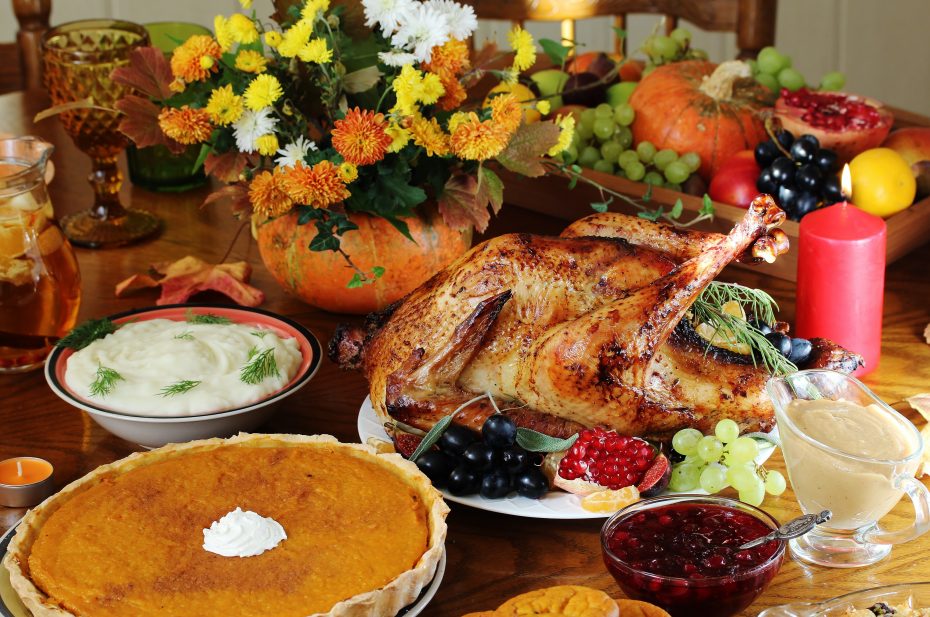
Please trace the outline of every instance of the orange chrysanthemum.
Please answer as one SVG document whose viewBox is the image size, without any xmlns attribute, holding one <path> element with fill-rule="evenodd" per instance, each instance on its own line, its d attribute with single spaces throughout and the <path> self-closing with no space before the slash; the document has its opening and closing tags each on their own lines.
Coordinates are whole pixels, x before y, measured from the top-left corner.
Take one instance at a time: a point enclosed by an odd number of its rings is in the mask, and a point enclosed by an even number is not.
<svg viewBox="0 0 930 617">
<path fill-rule="evenodd" d="M 182 144 L 188 145 L 202 143 L 210 137 L 213 129 L 209 114 L 206 110 L 191 108 L 186 105 L 180 108 L 165 108 L 159 113 L 158 120 L 160 128 L 170 138 Z"/>
<path fill-rule="evenodd" d="M 455 75 L 440 74 L 440 79 L 445 92 L 443 96 L 437 103 L 440 108 L 447 111 L 453 110 L 459 107 L 467 98 L 467 93 L 464 87 Z"/>
<path fill-rule="evenodd" d="M 196 35 L 190 37 L 181 45 L 174 50 L 170 64 L 173 75 L 189 83 L 204 80 L 213 72 L 218 71 L 218 61 L 222 53 L 220 46 L 213 38 L 207 35 Z"/>
<path fill-rule="evenodd" d="M 341 202 L 351 195 L 340 176 L 338 167 L 328 160 L 323 160 L 311 167 L 299 162 L 294 166 L 287 169 L 284 179 L 287 192 L 295 202 L 312 206 L 316 208 L 325 208 L 333 204 Z"/>
<path fill-rule="evenodd" d="M 524 113 L 523 107 L 514 95 L 509 93 L 492 98 L 490 105 L 492 118 L 499 128 L 509 134 L 513 133 L 519 126 L 522 121 Z"/>
<path fill-rule="evenodd" d="M 249 198 L 256 212 L 268 216 L 279 216 L 290 210 L 294 203 L 285 186 L 285 176 L 278 167 L 274 172 L 264 171 L 256 175 L 249 186 Z"/>
<path fill-rule="evenodd" d="M 418 114 L 408 119 L 408 128 L 415 144 L 425 149 L 428 156 L 443 156 L 449 153 L 449 136 L 445 134 L 435 118 L 427 119 Z"/>
<path fill-rule="evenodd" d="M 469 112 L 467 116 L 456 122 L 450 140 L 451 149 L 454 154 L 465 159 L 482 161 L 498 155 L 506 146 L 509 140 L 510 132 L 505 131 L 492 120 L 482 122 L 474 112 Z"/>
<path fill-rule="evenodd" d="M 348 111 L 344 119 L 337 120 L 332 131 L 332 145 L 346 161 L 356 165 L 369 165 L 383 159 L 393 140 L 386 132 L 387 124 L 383 114 L 361 109 L 357 107 Z"/>
<path fill-rule="evenodd" d="M 441 75 L 445 74 L 459 76 L 470 68 L 469 52 L 467 44 L 463 41 L 456 39 L 450 39 L 443 45 L 432 48 L 430 62 L 422 65 L 422 69 Z"/>
</svg>

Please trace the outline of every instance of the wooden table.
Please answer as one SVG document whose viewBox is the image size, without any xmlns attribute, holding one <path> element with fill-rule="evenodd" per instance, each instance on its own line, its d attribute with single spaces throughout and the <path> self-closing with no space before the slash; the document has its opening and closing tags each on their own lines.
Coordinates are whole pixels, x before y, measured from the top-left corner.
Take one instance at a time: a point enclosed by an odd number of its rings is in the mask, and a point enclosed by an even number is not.
<svg viewBox="0 0 930 617">
<path fill-rule="evenodd" d="M 622 595 L 600 560 L 599 521 L 557 521 L 514 518 L 455 505 L 449 518 L 448 565 L 442 586 L 426 614 L 452 617 L 497 606 L 505 597 L 551 584 L 584 584 Z M 84 286 L 80 320 L 153 304 L 157 293 L 149 290 L 122 300 L 114 297 L 114 284 L 131 274 L 146 270 L 151 263 L 193 254 L 212 262 L 221 259 L 238 225 L 223 207 L 198 208 L 208 189 L 175 195 L 150 193 L 127 184 L 122 191 L 125 203 L 154 211 L 167 222 L 160 238 L 137 246 L 103 251 L 77 249 Z M 140 449 L 103 431 L 86 415 L 54 397 L 40 372 L 0 377 L 0 459 L 16 455 L 39 455 L 54 463 L 56 481 L 63 485 L 99 466 Z M 930 390 L 930 346 L 923 341 L 922 330 L 930 320 L 930 245 L 926 245 L 887 270 L 882 364 L 865 381 L 899 410 L 909 409 L 903 398 Z M 833 570 L 803 565 L 789 557 L 768 591 L 744 615 L 755 615 L 766 607 L 791 601 L 824 599 L 845 592 L 896 582 L 930 579 L 930 535 L 895 548 L 890 559 L 867 569 Z M 265 427 L 268 432 L 333 434 L 342 440 L 357 441 L 356 418 L 368 387 L 361 375 L 342 372 L 326 360 L 310 385 L 286 401 L 281 412 Z M 42 94 L 0 95 L 0 131 L 38 134 L 56 144 L 57 176 L 50 189 L 58 216 L 86 207 L 92 194 L 85 178 L 90 168 L 89 159 L 75 149 L 55 119 L 33 126 L 30 118 L 46 104 Z M 348 318 L 315 310 L 284 294 L 260 263 L 256 247 L 245 232 L 236 242 L 230 259 L 250 261 L 255 267 L 253 282 L 268 295 L 264 308 L 299 320 L 325 342 L 337 323 Z M 781 303 L 781 317 L 790 321 L 794 314 L 793 285 L 755 272 L 727 271 L 723 277 L 768 290 Z M 506 207 L 489 234 L 517 230 L 552 233 L 562 226 L 557 220 Z M 780 497 L 768 497 L 763 507 L 783 522 L 800 513 L 790 489 Z M 24 510 L 0 508 L 0 534 L 22 517 Z M 911 516 L 910 507 L 899 506 L 891 516 L 903 524 Z M 768 466 L 785 471 L 779 453 Z"/>
</svg>

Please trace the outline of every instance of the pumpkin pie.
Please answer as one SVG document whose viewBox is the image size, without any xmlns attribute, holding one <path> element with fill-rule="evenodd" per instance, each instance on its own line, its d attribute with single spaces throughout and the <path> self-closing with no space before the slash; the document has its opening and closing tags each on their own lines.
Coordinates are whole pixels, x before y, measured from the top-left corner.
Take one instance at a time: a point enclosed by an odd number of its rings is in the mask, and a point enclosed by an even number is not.
<svg viewBox="0 0 930 617">
<path fill-rule="evenodd" d="M 414 601 L 433 577 L 445 543 L 447 505 L 415 465 L 395 454 L 380 454 L 365 444 L 342 444 L 330 436 L 242 435 L 227 440 L 213 439 L 168 446 L 105 465 L 74 482 L 25 516 L 4 560 L 14 589 L 36 617 L 182 617 L 221 617 L 391 616 Z M 288 537 L 273 549 L 251 557 L 224 557 L 203 549 L 204 529 L 238 507 L 278 521 Z"/>
</svg>

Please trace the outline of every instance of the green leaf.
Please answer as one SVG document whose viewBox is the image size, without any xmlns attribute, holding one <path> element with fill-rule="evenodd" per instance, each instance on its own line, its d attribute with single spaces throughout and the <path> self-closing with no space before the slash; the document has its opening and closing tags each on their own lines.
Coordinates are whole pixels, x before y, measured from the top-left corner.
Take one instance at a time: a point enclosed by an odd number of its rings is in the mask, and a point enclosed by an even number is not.
<svg viewBox="0 0 930 617">
<path fill-rule="evenodd" d="M 361 275 L 356 272 L 347 284 L 347 288 L 359 288 L 364 285 L 364 281 Z"/>
<path fill-rule="evenodd" d="M 63 347 L 72 349 L 76 351 L 85 348 L 92 342 L 116 331 L 118 326 L 107 318 L 100 319 L 91 319 L 74 328 L 65 336 L 60 339 L 56 342 L 56 347 Z"/>
<path fill-rule="evenodd" d="M 377 84 L 381 77 L 381 73 L 376 66 L 369 66 L 346 74 L 343 78 L 343 89 L 348 93 L 353 94 L 363 92 L 372 88 Z"/>
<path fill-rule="evenodd" d="M 420 456 L 434 445 L 452 422 L 452 414 L 439 419 L 425 436 L 409 458 L 410 461 L 415 462 L 419 456 Z"/>
<path fill-rule="evenodd" d="M 338 237 L 331 234 L 325 236 L 320 233 L 311 240 L 309 245 L 309 249 L 315 251 L 335 251 L 339 249 L 340 243 Z"/>
<path fill-rule="evenodd" d="M 556 452 L 566 450 L 571 447 L 578 438 L 578 433 L 566 439 L 557 438 L 523 427 L 517 427 L 516 441 L 519 446 L 528 451 L 535 452 Z"/>
<path fill-rule="evenodd" d="M 201 147 L 198 157 L 189 173 L 193 174 L 196 173 L 203 165 L 207 157 L 212 151 L 212 147 L 208 144 L 204 143 Z"/>
<path fill-rule="evenodd" d="M 647 184 L 646 190 L 641 199 L 645 204 L 651 201 L 653 190 L 653 184 Z"/>
<path fill-rule="evenodd" d="M 664 212 L 663 206 L 659 206 L 656 210 L 639 212 L 637 215 L 638 217 L 655 222 L 660 218 Z"/>
<path fill-rule="evenodd" d="M 503 152 L 497 157 L 497 161 L 511 171 L 529 177 L 539 177 L 545 175 L 547 170 L 543 163 L 543 157 L 551 147 L 557 143 L 561 130 L 557 125 L 547 122 L 539 122 L 531 124 L 525 124 L 520 126 Z"/>
<path fill-rule="evenodd" d="M 613 202 L 613 197 L 609 196 L 605 201 L 601 202 L 593 202 L 590 204 L 591 208 L 597 212 L 602 213 L 607 211 L 609 205 Z"/>
<path fill-rule="evenodd" d="M 479 196 L 485 197 L 490 204 L 495 214 L 499 212 L 503 204 L 503 196 L 504 186 L 502 181 L 498 175 L 492 170 L 487 167 L 482 165 L 479 169 L 479 174 L 478 178 L 479 186 Z"/>
<path fill-rule="evenodd" d="M 381 278 L 385 272 L 385 268 L 381 266 L 374 266 L 372 269 L 372 273 L 375 278 Z"/>
<path fill-rule="evenodd" d="M 567 57 L 572 48 L 551 39 L 543 38 L 538 41 L 544 52 L 552 61 L 555 65 L 560 65 L 564 64 Z"/>
<path fill-rule="evenodd" d="M 715 212 L 714 206 L 712 201 L 708 194 L 704 193 L 702 200 L 702 207 L 698 214 L 703 215 L 708 215 L 713 216 Z"/>
<path fill-rule="evenodd" d="M 627 38 L 628 35 L 626 30 L 618 26 L 617 27 L 613 27 L 613 30 L 615 34 L 618 39 L 623 39 Z"/>
<path fill-rule="evenodd" d="M 683 204 L 682 199 L 678 198 L 669 214 L 670 218 L 677 219 L 682 215 L 683 211 Z"/>
</svg>

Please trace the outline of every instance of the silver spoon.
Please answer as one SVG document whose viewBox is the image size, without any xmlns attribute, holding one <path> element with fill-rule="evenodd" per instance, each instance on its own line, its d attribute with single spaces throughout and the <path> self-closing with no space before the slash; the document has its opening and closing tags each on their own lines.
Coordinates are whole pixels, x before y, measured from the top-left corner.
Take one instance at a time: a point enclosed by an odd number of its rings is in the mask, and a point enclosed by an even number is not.
<svg viewBox="0 0 930 617">
<path fill-rule="evenodd" d="M 791 520 L 765 536 L 760 537 L 743 544 L 736 549 L 743 550 L 755 547 L 763 544 L 769 541 L 779 539 L 786 540 L 799 537 L 809 532 L 817 525 L 828 521 L 832 516 L 832 512 L 828 510 L 824 510 L 818 514 L 806 514 Z"/>
</svg>

